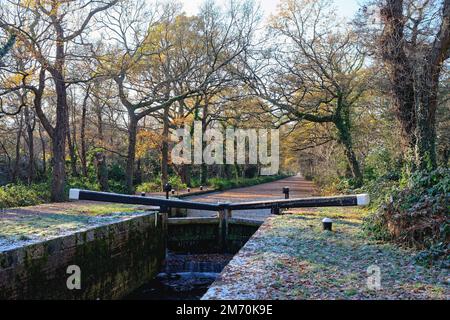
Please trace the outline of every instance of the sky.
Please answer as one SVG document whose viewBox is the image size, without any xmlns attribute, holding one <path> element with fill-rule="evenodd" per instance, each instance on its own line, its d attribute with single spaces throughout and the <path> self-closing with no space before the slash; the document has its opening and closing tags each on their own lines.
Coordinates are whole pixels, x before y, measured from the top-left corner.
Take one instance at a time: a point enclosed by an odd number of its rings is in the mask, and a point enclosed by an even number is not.
<svg viewBox="0 0 450 320">
<path fill-rule="evenodd" d="M 357 11 L 359 7 L 359 0 L 334 0 L 335 5 L 339 11 L 339 15 L 346 18 L 352 18 Z M 270 16 L 270 14 L 275 13 L 277 5 L 281 0 L 255 0 L 259 1 L 266 17 Z M 203 0 L 181 0 L 184 6 L 184 9 L 188 15 L 193 15 L 197 13 L 199 7 Z M 226 2 L 226 0 L 218 0 L 218 2 Z"/>
</svg>

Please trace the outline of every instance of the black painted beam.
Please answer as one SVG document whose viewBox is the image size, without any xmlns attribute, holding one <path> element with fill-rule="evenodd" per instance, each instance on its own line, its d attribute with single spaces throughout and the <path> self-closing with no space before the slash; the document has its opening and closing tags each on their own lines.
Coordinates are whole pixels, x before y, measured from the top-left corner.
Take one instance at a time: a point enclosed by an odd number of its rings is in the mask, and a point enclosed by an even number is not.
<svg viewBox="0 0 450 320">
<path fill-rule="evenodd" d="M 360 206 L 365 206 L 369 204 L 370 200 L 367 194 L 345 196 L 305 198 L 297 199 L 260 201 L 240 203 L 222 203 L 216 204 L 158 198 L 138 196 L 83 190 L 75 189 L 71 189 L 68 197 L 72 200 L 86 200 L 118 203 L 144 205 L 164 207 L 192 209 L 210 211 L 217 211 L 225 209 L 238 210 L 247 210 L 281 208 L 300 208 L 323 207 Z"/>
<path fill-rule="evenodd" d="M 118 194 L 112 193 L 91 191 L 87 190 L 70 189 L 69 196 L 70 200 L 85 200 L 117 203 L 142 205 L 177 208 L 195 209 L 209 211 L 216 211 L 220 210 L 220 206 L 217 204 L 202 203 L 179 200 L 169 200 L 161 198 L 148 197 L 129 195 Z"/>
<path fill-rule="evenodd" d="M 279 208 L 300 208 L 323 207 L 331 207 L 354 206 L 364 206 L 369 204 L 370 200 L 368 194 L 362 194 L 360 195 L 341 196 L 329 197 L 324 197 L 306 198 L 283 200 L 271 200 L 229 204 L 229 208 L 233 210 L 267 209 L 276 207 Z"/>
</svg>

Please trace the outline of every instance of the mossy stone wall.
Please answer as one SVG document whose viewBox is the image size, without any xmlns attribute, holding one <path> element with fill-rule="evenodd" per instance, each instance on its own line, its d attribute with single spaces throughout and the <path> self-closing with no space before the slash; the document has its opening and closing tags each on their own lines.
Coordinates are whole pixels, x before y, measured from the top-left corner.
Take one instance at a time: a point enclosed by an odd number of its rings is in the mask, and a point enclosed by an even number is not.
<svg viewBox="0 0 450 320">
<path fill-rule="evenodd" d="M 165 257 L 166 225 L 159 214 L 150 213 L 128 220 L 110 224 L 75 233 L 43 242 L 0 253 L 0 299 L 119 299 L 154 277 L 158 272 Z M 71 275 L 66 272 L 69 265 L 77 265 L 81 271 L 81 289 L 68 290 L 67 285 L 67 280 Z"/>
<path fill-rule="evenodd" d="M 179 224 L 168 224 L 168 250 L 175 252 L 190 253 L 194 254 L 199 253 L 234 253 L 238 252 L 257 230 L 259 226 L 254 226 L 242 225 L 238 223 L 230 223 L 225 230 L 219 222 L 201 223 L 193 221 L 189 223 Z"/>
</svg>

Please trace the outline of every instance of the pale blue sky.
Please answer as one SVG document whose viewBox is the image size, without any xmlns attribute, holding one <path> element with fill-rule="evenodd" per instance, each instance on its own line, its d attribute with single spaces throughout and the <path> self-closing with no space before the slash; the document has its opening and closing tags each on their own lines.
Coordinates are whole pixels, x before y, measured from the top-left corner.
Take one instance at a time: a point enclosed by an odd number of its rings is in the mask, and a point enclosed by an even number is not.
<svg viewBox="0 0 450 320">
<path fill-rule="evenodd" d="M 347 18 L 352 18 L 357 11 L 359 7 L 359 0 L 334 0 L 335 5 L 338 9 L 340 15 Z M 199 7 L 203 0 L 181 0 L 184 6 L 184 9 L 188 15 L 192 15 L 197 13 Z M 261 4 L 262 9 L 264 10 L 265 16 L 269 16 L 271 14 L 275 12 L 277 5 L 281 0 L 258 0 Z M 225 2 L 228 0 L 217 0 L 220 2 Z"/>
</svg>

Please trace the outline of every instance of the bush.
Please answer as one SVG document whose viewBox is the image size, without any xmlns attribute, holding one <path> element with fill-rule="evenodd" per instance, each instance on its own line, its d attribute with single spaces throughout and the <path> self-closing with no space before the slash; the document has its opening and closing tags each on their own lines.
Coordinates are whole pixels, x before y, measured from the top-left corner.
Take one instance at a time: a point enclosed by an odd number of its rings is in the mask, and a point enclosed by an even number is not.
<svg viewBox="0 0 450 320">
<path fill-rule="evenodd" d="M 117 193 L 124 194 L 128 193 L 128 191 L 125 183 L 114 180 L 110 180 L 108 181 L 109 191 L 112 192 Z"/>
<path fill-rule="evenodd" d="M 151 181 L 153 182 L 145 182 L 137 186 L 136 189 L 137 192 L 144 192 L 148 193 L 157 192 L 161 191 L 161 184 L 157 182 Z"/>
<path fill-rule="evenodd" d="M 40 204 L 50 200 L 50 187 L 46 184 L 36 184 L 31 186 L 18 184 L 16 185 L 11 184 L 0 188 L 0 209 L 8 208 L 13 207 L 28 206 Z"/>
<path fill-rule="evenodd" d="M 364 179 L 367 181 L 373 181 L 383 177 L 387 177 L 393 173 L 391 172 L 400 172 L 402 164 L 400 160 L 395 158 L 390 150 L 383 146 L 372 148 L 364 159 Z"/>
<path fill-rule="evenodd" d="M 450 235 L 449 228 L 449 212 L 448 193 L 450 189 L 450 168 L 440 168 L 431 172 L 421 171 L 401 180 L 395 184 L 388 183 L 381 185 L 378 197 L 375 197 L 375 202 L 380 204 L 377 211 L 367 217 L 364 223 L 364 229 L 371 235 L 379 239 L 389 238 L 400 243 L 413 247 L 425 249 L 440 247 L 444 249 L 448 247 Z"/>
<path fill-rule="evenodd" d="M 444 243 L 445 242 L 441 242 L 431 246 L 431 247 L 419 253 L 415 256 L 415 261 L 419 264 L 424 266 L 428 266 L 437 265 L 442 268 L 450 269 L 449 249 L 450 251 L 449 245 Z M 448 224 L 446 226 L 448 229 Z"/>
<path fill-rule="evenodd" d="M 108 166 L 108 177 L 111 181 L 112 180 L 119 182 L 125 181 L 126 175 L 124 168 L 120 165 L 116 163 L 111 164 L 113 165 Z"/>
<path fill-rule="evenodd" d="M 351 187 L 350 182 L 348 179 L 341 177 L 343 178 L 338 178 L 336 177 L 331 179 L 329 178 L 325 179 L 321 179 L 317 177 L 316 177 L 312 180 L 314 181 L 316 185 L 320 186 L 321 192 L 321 194 L 325 196 L 351 192 Z"/>
<path fill-rule="evenodd" d="M 68 190 L 72 188 L 81 189 L 85 189 L 89 190 L 98 191 L 100 190 L 100 186 L 96 180 L 91 179 L 84 177 L 69 177 L 68 181 L 66 185 L 66 190 L 65 194 L 68 194 Z"/>
<path fill-rule="evenodd" d="M 158 192 L 162 191 L 161 180 L 160 178 L 157 178 L 152 181 L 142 183 L 136 187 L 136 191 L 139 192 L 144 192 L 148 193 L 153 192 Z M 167 183 L 171 184 L 172 188 L 176 190 L 182 190 L 187 189 L 187 185 L 183 183 L 182 182 L 180 177 L 178 176 L 170 176 Z"/>
<path fill-rule="evenodd" d="M 187 189 L 187 185 L 183 183 L 182 182 L 180 177 L 176 175 L 169 177 L 168 181 L 171 185 L 173 189 L 178 190 L 182 190 Z"/>
<path fill-rule="evenodd" d="M 214 189 L 219 190 L 225 190 L 239 187 L 243 187 L 255 185 L 269 182 L 278 180 L 287 176 L 284 175 L 277 175 L 273 176 L 262 176 L 254 178 L 242 179 L 234 179 L 228 180 L 220 178 L 212 178 L 208 180 L 208 185 Z"/>
</svg>

